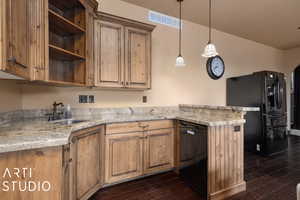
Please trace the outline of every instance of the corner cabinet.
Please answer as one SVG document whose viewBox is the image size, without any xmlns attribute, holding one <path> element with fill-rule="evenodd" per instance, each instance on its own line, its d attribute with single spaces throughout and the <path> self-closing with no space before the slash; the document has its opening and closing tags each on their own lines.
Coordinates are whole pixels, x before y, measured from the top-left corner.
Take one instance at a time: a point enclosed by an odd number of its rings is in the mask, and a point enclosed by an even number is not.
<svg viewBox="0 0 300 200">
<path fill-rule="evenodd" d="M 98 190 L 101 188 L 103 180 L 102 176 L 103 176 L 101 163 L 102 148 L 101 148 L 104 136 L 104 130 L 101 125 L 100 127 L 91 128 L 77 132 L 73 133 L 71 138 L 70 153 L 70 158 L 71 162 L 70 167 L 70 175 L 69 173 L 70 186 L 69 199 L 76 200 L 85 200 L 87 199 Z"/>
<path fill-rule="evenodd" d="M 94 54 L 95 64 L 95 86 L 102 88 L 117 88 L 138 89 L 143 90 L 151 88 L 151 34 L 155 27 L 155 26 L 119 17 L 105 13 L 99 12 L 98 17 L 95 21 L 95 50 Z"/>
</svg>

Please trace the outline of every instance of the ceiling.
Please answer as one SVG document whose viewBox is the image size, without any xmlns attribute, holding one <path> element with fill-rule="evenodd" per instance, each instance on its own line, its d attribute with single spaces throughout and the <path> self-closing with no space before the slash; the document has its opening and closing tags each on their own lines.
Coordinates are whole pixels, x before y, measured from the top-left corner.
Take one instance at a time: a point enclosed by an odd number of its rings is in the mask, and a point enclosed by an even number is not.
<svg viewBox="0 0 300 200">
<path fill-rule="evenodd" d="M 248 1 L 242 0 L 216 0 L 212 2 L 213 4 L 213 26 L 215 29 L 255 41 L 281 49 L 290 49 L 300 46 L 300 30 L 296 29 L 300 26 L 300 0 L 252 0 Z M 183 19 L 207 26 L 208 24 L 208 0 L 185 0 L 183 3 Z M 178 16 L 178 4 L 176 0 L 123 0 L 146 8 L 164 13 L 173 16 Z"/>
</svg>

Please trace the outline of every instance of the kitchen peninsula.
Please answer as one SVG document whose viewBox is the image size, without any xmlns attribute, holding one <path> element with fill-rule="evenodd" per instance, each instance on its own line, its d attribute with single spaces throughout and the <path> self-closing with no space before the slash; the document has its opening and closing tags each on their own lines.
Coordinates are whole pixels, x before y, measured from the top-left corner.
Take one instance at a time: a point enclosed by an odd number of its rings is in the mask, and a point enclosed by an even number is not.
<svg viewBox="0 0 300 200">
<path fill-rule="evenodd" d="M 0 114 L 0 171 L 2 175 L 7 168 L 24 168 L 33 169 L 32 176 L 20 176 L 5 177 L 5 181 L 34 181 L 41 183 L 47 181 L 51 186 L 50 191 L 22 192 L 17 190 L 6 192 L 1 188 L 0 192 L 3 199 L 18 200 L 20 196 L 24 199 L 30 195 L 30 199 L 57 200 L 87 199 L 101 188 L 130 180 L 180 168 L 180 147 L 179 122 L 184 121 L 202 125 L 207 127 L 208 173 L 208 196 L 212 199 L 222 199 L 245 190 L 247 185 L 244 180 L 243 155 L 243 126 L 245 122 L 244 115 L 249 111 L 259 111 L 260 108 L 227 107 L 188 105 L 180 105 L 176 107 L 143 107 L 104 109 L 72 109 L 74 121 L 57 121 L 49 122 L 44 118 L 45 110 L 27 111 L 26 110 Z"/>
</svg>

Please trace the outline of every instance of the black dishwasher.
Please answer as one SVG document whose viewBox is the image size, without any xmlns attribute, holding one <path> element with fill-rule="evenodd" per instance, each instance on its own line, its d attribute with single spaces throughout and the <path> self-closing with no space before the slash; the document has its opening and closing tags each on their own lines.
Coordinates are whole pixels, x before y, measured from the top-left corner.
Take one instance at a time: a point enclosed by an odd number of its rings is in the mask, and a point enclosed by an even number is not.
<svg viewBox="0 0 300 200">
<path fill-rule="evenodd" d="M 207 199 L 207 169 L 208 153 L 207 146 L 208 148 L 207 141 L 207 127 L 192 123 L 180 121 L 180 159 L 181 163 L 180 168 L 180 176 L 189 187 L 190 187 L 201 196 L 201 199 Z"/>
</svg>

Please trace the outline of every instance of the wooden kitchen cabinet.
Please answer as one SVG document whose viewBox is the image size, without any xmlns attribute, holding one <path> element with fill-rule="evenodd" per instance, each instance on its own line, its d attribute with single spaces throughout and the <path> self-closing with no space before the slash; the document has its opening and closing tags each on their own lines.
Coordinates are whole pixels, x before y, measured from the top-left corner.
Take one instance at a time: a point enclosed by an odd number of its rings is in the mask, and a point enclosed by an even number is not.
<svg viewBox="0 0 300 200">
<path fill-rule="evenodd" d="M 71 141 L 71 152 L 70 157 L 71 161 L 70 174 L 70 199 L 75 200 L 84 200 L 89 198 L 96 191 L 101 188 L 103 175 L 102 171 L 101 158 L 102 151 L 101 147 L 104 135 L 104 129 L 101 127 L 97 127 L 77 132 L 72 134 Z"/>
<path fill-rule="evenodd" d="M 47 12 L 47 24 L 46 29 L 48 34 L 46 39 L 47 51 L 47 72 L 48 70 L 46 81 L 52 83 L 60 85 L 87 86 L 91 83 L 93 78 L 90 74 L 94 72 L 89 68 L 93 67 L 93 47 L 92 45 L 94 40 L 93 35 L 93 12 L 97 7 L 97 2 L 93 0 L 76 0 L 68 1 L 48 0 L 46 14 Z"/>
<path fill-rule="evenodd" d="M 156 130 L 145 132 L 146 138 L 144 142 L 144 173 L 147 174 L 151 174 L 157 172 L 158 172 L 172 168 L 174 165 L 174 130 L 172 129 L 159 129 L 161 130 Z"/>
<path fill-rule="evenodd" d="M 143 136 L 138 132 L 134 132 L 132 133 L 106 136 L 106 149 L 105 163 L 106 161 L 105 168 L 105 183 L 109 184 L 110 183 L 118 182 L 123 180 L 132 178 L 140 176 L 143 174 L 142 162 L 143 154 Z"/>
<path fill-rule="evenodd" d="M 95 22 L 95 67 L 96 65 L 95 72 L 95 85 L 101 87 L 112 87 L 120 88 L 124 86 L 124 44 L 123 46 L 124 40 L 124 34 L 123 26 L 115 23 L 102 21 L 97 19 Z"/>
<path fill-rule="evenodd" d="M 38 81 L 42 83 L 58 85 L 83 86 L 92 86 L 94 78 L 93 73 L 94 61 L 93 56 L 94 36 L 93 24 L 98 3 L 94 0 L 27 0 L 6 0 L 0 2 L 0 70 L 24 79 L 30 81 Z"/>
<path fill-rule="evenodd" d="M 229 126 L 223 126 L 209 127 L 208 130 L 208 193 L 211 200 L 225 199 L 233 195 L 246 190 L 246 183 L 244 180 L 244 129 L 242 123 L 241 125 Z"/>
<path fill-rule="evenodd" d="M 95 73 L 95 85 L 101 88 L 127 88 L 144 90 L 145 89 L 150 89 L 151 85 L 151 34 L 155 26 L 127 19 L 101 12 L 99 12 L 97 21 L 95 19 Z"/>
<path fill-rule="evenodd" d="M 4 71 L 8 73 L 27 80 L 45 80 L 45 53 L 46 49 L 45 44 L 45 22 L 46 20 L 44 11 L 47 2 L 44 0 L 6 0 L 0 2 L 0 70 Z"/>
<path fill-rule="evenodd" d="M 126 27 L 125 32 L 125 53 L 126 83 L 126 87 L 130 88 L 141 89 L 150 89 L 151 83 L 151 32 L 135 28 Z"/>
<path fill-rule="evenodd" d="M 113 183 L 122 182 L 126 180 L 135 178 L 168 170 L 174 168 L 174 139 L 173 120 L 159 120 L 157 121 L 134 122 L 128 123 L 123 123 L 109 124 L 106 126 L 105 153 L 105 186 Z"/>
<path fill-rule="evenodd" d="M 63 147 L 51 147 L 53 148 L 48 148 L 29 150 L 6 153 L 0 153 L 0 167 L 1 181 L 3 184 L 6 180 L 9 187 L 7 192 L 5 186 L 1 187 L 0 193 L 1 199 L 6 200 L 67 200 L 63 198 L 63 183 L 64 177 L 63 163 L 64 159 L 63 152 Z M 10 170 L 10 175 L 4 172 Z M 15 186 L 13 191 L 13 182 L 16 182 Z M 29 181 L 31 182 L 31 185 L 29 189 Z M 19 183 L 21 183 L 21 187 L 19 187 Z M 26 188 L 23 184 L 27 184 Z M 25 187 L 26 191 L 22 191 Z M 28 190 L 31 188 L 32 191 Z"/>
</svg>

